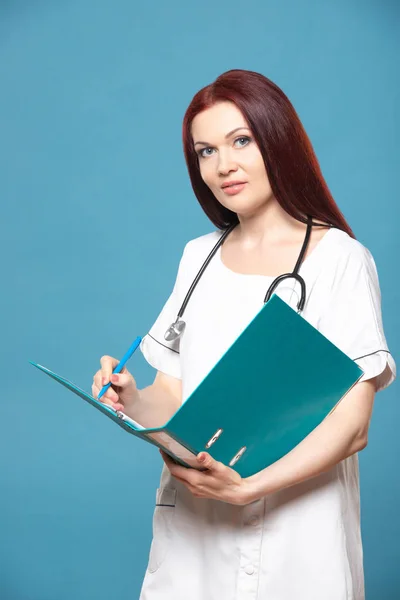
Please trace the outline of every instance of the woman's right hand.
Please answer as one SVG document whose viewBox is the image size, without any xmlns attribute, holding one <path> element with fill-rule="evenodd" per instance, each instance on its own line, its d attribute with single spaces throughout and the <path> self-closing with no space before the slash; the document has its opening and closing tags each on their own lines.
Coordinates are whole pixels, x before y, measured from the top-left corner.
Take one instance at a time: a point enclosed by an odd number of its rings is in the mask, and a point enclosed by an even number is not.
<svg viewBox="0 0 400 600">
<path fill-rule="evenodd" d="M 119 363 L 117 359 L 106 355 L 100 359 L 101 369 L 94 375 L 92 387 L 92 395 L 96 399 L 102 387 L 111 381 L 111 386 L 100 399 L 100 401 L 116 410 L 120 410 L 129 415 L 130 410 L 139 399 L 139 390 L 137 389 L 136 382 L 125 366 L 119 374 L 112 374 L 112 372 Z"/>
</svg>

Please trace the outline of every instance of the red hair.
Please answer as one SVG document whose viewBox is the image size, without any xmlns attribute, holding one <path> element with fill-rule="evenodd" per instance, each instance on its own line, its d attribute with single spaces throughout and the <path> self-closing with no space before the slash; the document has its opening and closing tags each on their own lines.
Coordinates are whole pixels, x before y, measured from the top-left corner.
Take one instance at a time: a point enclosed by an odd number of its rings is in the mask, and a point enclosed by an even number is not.
<svg viewBox="0 0 400 600">
<path fill-rule="evenodd" d="M 228 101 L 234 103 L 246 119 L 262 155 L 273 194 L 281 206 L 289 215 L 302 222 L 307 222 L 307 215 L 318 221 L 330 224 L 348 233 L 351 237 L 355 237 L 329 190 L 311 143 L 293 106 L 287 97 L 279 87 L 266 77 L 256 72 L 245 70 L 231 70 L 222 74 L 212 83 L 201 89 L 193 98 L 184 116 L 183 125 L 183 144 L 185 158 L 193 190 L 204 212 L 218 228 L 223 229 L 238 221 L 237 214 L 220 204 L 202 179 L 191 133 L 191 124 L 196 115 L 219 102 Z"/>
</svg>

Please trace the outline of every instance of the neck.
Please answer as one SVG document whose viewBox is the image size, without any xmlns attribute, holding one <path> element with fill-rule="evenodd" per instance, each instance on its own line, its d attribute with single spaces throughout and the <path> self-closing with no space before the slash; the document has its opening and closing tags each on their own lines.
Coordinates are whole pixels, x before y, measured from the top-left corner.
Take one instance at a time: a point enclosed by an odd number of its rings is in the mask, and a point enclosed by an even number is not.
<svg viewBox="0 0 400 600">
<path fill-rule="evenodd" d="M 276 242 L 280 240 L 298 235 L 303 235 L 307 225 L 290 216 L 280 205 L 273 196 L 270 200 L 251 214 L 238 214 L 239 223 L 236 229 L 236 234 L 244 244 L 256 245 L 264 241 Z"/>
</svg>

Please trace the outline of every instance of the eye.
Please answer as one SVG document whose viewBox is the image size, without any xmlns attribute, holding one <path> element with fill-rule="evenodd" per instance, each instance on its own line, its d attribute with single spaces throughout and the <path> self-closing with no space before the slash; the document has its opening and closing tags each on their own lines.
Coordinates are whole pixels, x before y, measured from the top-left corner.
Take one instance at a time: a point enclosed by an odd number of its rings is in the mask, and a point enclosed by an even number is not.
<svg viewBox="0 0 400 600">
<path fill-rule="evenodd" d="M 213 151 L 213 148 L 209 147 L 205 147 L 207 148 L 204 148 L 199 151 L 198 150 L 198 155 L 203 158 L 204 158 L 212 155 L 206 151 L 210 150 Z"/>
<path fill-rule="evenodd" d="M 239 141 L 239 145 L 235 147 L 242 148 L 248 145 L 252 140 L 249 136 L 241 136 L 237 138 L 236 138 L 234 142 L 235 146 Z M 215 149 L 211 147 L 206 147 L 201 149 L 197 152 L 197 153 L 199 157 L 204 158 L 212 156 L 213 153 Z"/>
<path fill-rule="evenodd" d="M 243 142 L 237 147 L 245 147 L 251 140 L 251 138 L 247 136 L 242 136 L 237 138 L 236 138 L 234 143 L 236 144 L 238 142 Z"/>
</svg>

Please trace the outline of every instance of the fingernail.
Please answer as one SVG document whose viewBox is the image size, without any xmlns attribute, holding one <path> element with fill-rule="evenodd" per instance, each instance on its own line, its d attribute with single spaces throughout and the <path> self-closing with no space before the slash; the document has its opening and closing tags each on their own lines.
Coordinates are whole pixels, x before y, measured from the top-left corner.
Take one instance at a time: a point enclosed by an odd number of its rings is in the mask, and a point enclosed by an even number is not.
<svg viewBox="0 0 400 600">
<path fill-rule="evenodd" d="M 112 375 L 111 377 L 111 381 L 114 383 L 118 383 L 119 379 L 118 375 Z"/>
<path fill-rule="evenodd" d="M 102 384 L 103 386 L 106 385 L 107 381 L 107 379 L 108 378 L 104 377 L 102 379 Z"/>
<path fill-rule="evenodd" d="M 201 454 L 198 456 L 198 460 L 203 463 L 206 459 L 206 455 L 205 454 Z"/>
</svg>

